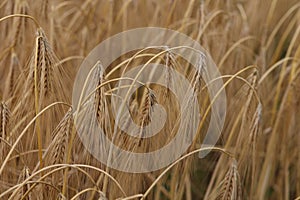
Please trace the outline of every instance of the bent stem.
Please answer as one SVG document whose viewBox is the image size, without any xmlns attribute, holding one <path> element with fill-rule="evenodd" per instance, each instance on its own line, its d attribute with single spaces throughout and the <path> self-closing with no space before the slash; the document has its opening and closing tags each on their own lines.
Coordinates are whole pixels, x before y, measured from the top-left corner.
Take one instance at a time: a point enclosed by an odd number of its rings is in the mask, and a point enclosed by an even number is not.
<svg viewBox="0 0 300 200">
<path fill-rule="evenodd" d="M 29 15 L 21 14 L 12 14 L 14 15 L 9 15 L 2 18 L 0 18 L 0 22 L 5 21 L 7 19 L 17 17 L 22 17 L 27 18 L 33 21 L 37 28 L 41 27 L 40 26 L 37 20 L 33 17 Z"/>
</svg>

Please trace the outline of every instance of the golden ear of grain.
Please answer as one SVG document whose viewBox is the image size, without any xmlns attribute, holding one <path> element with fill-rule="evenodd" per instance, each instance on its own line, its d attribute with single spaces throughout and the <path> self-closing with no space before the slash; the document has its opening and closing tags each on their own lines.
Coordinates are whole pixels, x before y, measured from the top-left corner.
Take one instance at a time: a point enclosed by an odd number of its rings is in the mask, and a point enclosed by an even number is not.
<svg viewBox="0 0 300 200">
<path fill-rule="evenodd" d="M 167 51 L 166 55 L 165 56 L 165 65 L 166 67 L 164 76 L 166 84 L 167 88 L 165 89 L 163 91 L 163 95 L 164 99 L 167 99 L 169 96 L 169 92 L 170 92 L 168 88 L 172 88 L 173 80 L 172 82 L 171 73 L 171 69 L 172 69 L 176 68 L 174 66 L 175 59 L 173 53 L 171 51 Z"/>
<path fill-rule="evenodd" d="M 149 88 L 148 89 L 147 87 L 145 96 L 142 102 L 140 115 L 140 119 L 139 122 L 141 127 L 143 127 L 147 125 L 147 124 L 151 122 L 151 114 L 153 105 L 157 103 L 157 99 L 153 91 Z"/>
<path fill-rule="evenodd" d="M 23 100 L 25 105 L 26 103 L 34 98 L 33 96 L 35 87 L 35 75 L 36 73 L 37 89 L 39 100 L 39 106 L 54 99 L 66 100 L 66 96 L 65 91 L 63 85 L 63 79 L 68 77 L 64 77 L 64 72 L 59 64 L 59 61 L 50 45 L 44 31 L 40 28 L 37 29 L 35 44 L 32 54 L 27 65 L 27 77 L 24 89 L 23 83 L 17 87 L 20 93 L 21 91 L 23 95 L 22 102 Z"/>
<path fill-rule="evenodd" d="M 109 87 L 110 86 L 106 85 L 102 87 L 97 89 L 94 96 L 96 111 L 96 116 L 99 122 L 101 123 L 105 123 L 105 109 L 107 108 L 107 104 L 105 94 L 106 91 L 109 90 Z M 95 72 L 92 78 L 92 81 L 95 83 L 90 86 L 95 88 L 98 87 L 103 83 L 105 82 L 105 72 L 101 63 L 98 63 L 95 69 Z"/>
<path fill-rule="evenodd" d="M 0 164 L 5 158 L 6 154 L 9 149 L 9 147 L 5 142 L 8 138 L 8 125 L 10 117 L 10 111 L 7 106 L 6 103 L 2 102 L 0 104 Z"/>
<path fill-rule="evenodd" d="M 10 119 L 10 115 L 11 115 L 10 111 L 7 106 L 5 102 L 1 102 L 0 105 L 0 163 L 5 159 L 7 152 L 9 149 L 8 143 L 6 144 L 7 141 L 9 136 L 8 135 L 8 124 Z"/>
<path fill-rule="evenodd" d="M 138 146 L 141 146 L 141 141 L 142 143 L 143 137 L 141 137 L 145 134 L 144 131 L 143 127 L 147 126 L 150 122 L 151 124 L 151 117 L 153 106 L 157 103 L 157 99 L 154 93 L 150 88 L 146 88 L 146 93 L 143 98 L 142 100 L 141 107 L 139 114 L 139 121 L 138 121 L 141 128 L 139 141 L 138 142 Z"/>
<path fill-rule="evenodd" d="M 241 200 L 242 198 L 241 188 L 240 177 L 237 168 L 237 162 L 234 160 L 231 165 L 225 177 L 220 186 L 220 189 L 215 199 L 218 200 Z"/>
<path fill-rule="evenodd" d="M 41 96 L 44 97 L 49 93 L 52 92 L 52 82 L 53 68 L 57 62 L 54 58 L 55 58 L 55 55 L 47 39 L 43 30 L 42 29 L 38 29 L 37 35 L 38 43 L 39 47 L 38 48 L 39 50 L 36 55 L 37 57 L 37 67 L 40 71 L 40 88 Z"/>
<path fill-rule="evenodd" d="M 67 147 L 67 145 L 69 141 L 69 137 L 71 133 L 73 126 L 73 112 L 71 108 L 66 114 L 62 120 L 60 122 L 52 134 L 52 141 L 49 146 L 45 160 L 45 163 L 48 165 L 56 164 L 60 164 L 65 162 L 65 158 Z"/>
<path fill-rule="evenodd" d="M 6 104 L 7 103 L 1 102 L 0 105 L 0 138 L 4 139 L 5 141 L 7 138 L 8 124 L 10 116 L 10 112 Z M 1 145 L 1 141 L 0 139 L 0 143 Z"/>
<path fill-rule="evenodd" d="M 206 65 L 206 58 L 204 54 L 200 53 L 198 58 L 197 65 L 197 70 L 194 77 L 193 78 L 192 82 L 193 86 L 192 84 L 195 94 L 196 94 L 200 91 L 201 87 L 201 79 L 203 75 L 205 72 L 207 66 Z"/>
</svg>

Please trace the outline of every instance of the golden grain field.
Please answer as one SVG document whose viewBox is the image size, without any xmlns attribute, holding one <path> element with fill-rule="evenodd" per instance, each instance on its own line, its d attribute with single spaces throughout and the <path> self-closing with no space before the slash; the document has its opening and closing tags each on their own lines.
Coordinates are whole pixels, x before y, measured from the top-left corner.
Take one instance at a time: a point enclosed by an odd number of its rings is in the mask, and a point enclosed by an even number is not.
<svg viewBox="0 0 300 200">
<path fill-rule="evenodd" d="M 194 199 L 219 200 L 263 200 L 300 199 L 300 2 L 295 0 L 91 0 L 0 0 L 0 199 L 20 200 L 67 199 L 101 199 L 190 200 Z M 79 124 L 92 147 L 102 146 L 90 134 L 96 125 L 101 127 L 106 135 L 114 144 L 127 151 L 138 153 L 154 151 L 169 143 L 174 137 L 179 128 L 178 121 L 185 120 L 180 113 L 180 105 L 172 91 L 154 84 L 143 85 L 131 96 L 127 106 L 133 121 L 141 128 L 140 135 L 144 134 L 142 128 L 151 123 L 153 106 L 159 103 L 167 113 L 166 123 L 157 135 L 146 139 L 130 136 L 115 126 L 112 105 L 112 99 L 118 87 L 116 81 L 125 80 L 124 73 L 138 65 L 146 63 L 149 59 L 179 72 L 191 83 L 194 94 L 200 107 L 201 118 L 195 139 L 181 157 L 167 167 L 147 173 L 129 173 L 108 167 L 93 156 L 81 142 L 75 122 Z M 200 147 L 209 124 L 211 103 L 206 84 L 197 72 L 184 60 L 179 58 L 169 50 L 146 49 L 135 55 L 136 51 L 121 56 L 104 70 L 100 64 L 95 66 L 89 82 L 95 89 L 88 99 L 82 102 L 82 107 L 90 105 L 94 112 L 91 119 L 83 117 L 91 110 L 76 109 L 72 103 L 73 85 L 81 64 L 92 49 L 101 42 L 122 31 L 143 27 L 160 27 L 178 31 L 197 41 L 209 54 L 220 71 L 226 94 L 226 116 L 220 139 L 205 158 L 199 159 L 198 153 L 206 150 Z M 167 79 L 170 75 L 168 70 L 160 75 Z M 166 81 L 169 85 L 177 83 Z M 189 124 L 193 124 L 191 117 Z"/>
</svg>

